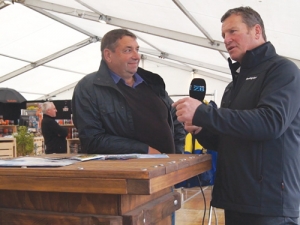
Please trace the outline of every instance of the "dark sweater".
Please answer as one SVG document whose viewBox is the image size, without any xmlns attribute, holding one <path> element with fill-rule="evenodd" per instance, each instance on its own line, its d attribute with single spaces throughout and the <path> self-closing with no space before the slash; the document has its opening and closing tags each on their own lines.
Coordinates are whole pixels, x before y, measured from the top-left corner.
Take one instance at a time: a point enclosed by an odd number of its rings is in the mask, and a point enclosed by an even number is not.
<svg viewBox="0 0 300 225">
<path fill-rule="evenodd" d="M 154 148 L 163 153 L 175 153 L 175 148 L 171 130 L 168 123 L 168 111 L 163 101 L 157 97 L 150 87 L 145 84 L 144 82 L 140 84 L 135 88 L 132 88 L 126 85 L 122 82 L 118 82 L 118 86 L 122 92 L 132 112 L 134 125 L 135 129 L 135 139 L 148 145 Z"/>
<path fill-rule="evenodd" d="M 46 154 L 57 153 L 66 153 L 67 151 L 67 147 L 66 138 L 68 134 L 68 129 L 64 127 L 62 127 L 56 122 L 54 118 L 44 114 L 41 126 L 44 139 L 46 147 Z"/>
</svg>

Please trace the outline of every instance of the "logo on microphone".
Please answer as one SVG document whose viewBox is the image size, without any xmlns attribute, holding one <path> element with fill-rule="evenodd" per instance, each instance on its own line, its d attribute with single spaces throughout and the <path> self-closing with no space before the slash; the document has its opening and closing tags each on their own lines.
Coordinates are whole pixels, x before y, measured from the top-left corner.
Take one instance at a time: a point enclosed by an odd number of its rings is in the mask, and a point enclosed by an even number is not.
<svg viewBox="0 0 300 225">
<path fill-rule="evenodd" d="M 191 90 L 194 91 L 201 92 L 205 92 L 205 87 L 204 86 L 194 85 L 190 85 L 190 92 Z"/>
</svg>

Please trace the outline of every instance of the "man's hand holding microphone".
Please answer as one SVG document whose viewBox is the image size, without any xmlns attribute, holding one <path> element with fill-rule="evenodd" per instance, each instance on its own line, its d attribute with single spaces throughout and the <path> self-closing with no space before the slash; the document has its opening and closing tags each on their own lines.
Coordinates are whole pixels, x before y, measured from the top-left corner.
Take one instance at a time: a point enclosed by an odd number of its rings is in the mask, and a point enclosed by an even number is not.
<svg viewBox="0 0 300 225">
<path fill-rule="evenodd" d="M 176 108 L 176 110 L 177 120 L 184 123 L 185 129 L 189 132 L 193 134 L 196 134 L 200 132 L 202 128 L 192 125 L 192 122 L 196 109 L 201 105 L 206 93 L 206 84 L 204 79 L 198 78 L 194 78 L 191 83 L 189 93 L 190 97 L 183 98 L 172 104 L 172 106 Z"/>
</svg>

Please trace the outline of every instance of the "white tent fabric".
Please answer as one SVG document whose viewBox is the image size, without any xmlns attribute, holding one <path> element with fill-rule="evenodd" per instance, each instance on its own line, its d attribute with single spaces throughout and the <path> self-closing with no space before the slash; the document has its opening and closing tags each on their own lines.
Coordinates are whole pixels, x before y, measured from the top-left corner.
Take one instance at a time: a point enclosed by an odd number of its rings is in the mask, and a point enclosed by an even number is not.
<svg viewBox="0 0 300 225">
<path fill-rule="evenodd" d="M 164 78 L 167 90 L 174 100 L 188 94 L 189 85 L 193 77 L 200 77 L 205 79 L 207 84 L 207 99 L 214 99 L 218 105 L 225 87 L 231 79 L 227 63 L 228 54 L 222 40 L 220 19 L 227 9 L 242 6 L 250 6 L 260 13 L 264 21 L 268 40 L 274 44 L 278 53 L 292 60 L 300 67 L 300 29 L 296 27 L 300 24 L 300 0 L 283 1 L 263 0 L 216 0 L 212 1 L 196 0 L 79 0 L 13 0 L 14 4 L 8 5 L 8 1 L 0 0 L 0 87 L 6 87 L 16 89 L 28 100 L 37 100 L 50 99 L 54 100 L 71 99 L 74 87 L 78 81 L 87 74 L 97 70 L 101 60 L 100 47 L 101 38 L 107 31 L 122 27 L 134 32 L 138 37 L 142 59 L 139 65 L 148 70 L 158 73 Z M 106 24 L 100 23 L 99 18 L 107 19 Z"/>
</svg>

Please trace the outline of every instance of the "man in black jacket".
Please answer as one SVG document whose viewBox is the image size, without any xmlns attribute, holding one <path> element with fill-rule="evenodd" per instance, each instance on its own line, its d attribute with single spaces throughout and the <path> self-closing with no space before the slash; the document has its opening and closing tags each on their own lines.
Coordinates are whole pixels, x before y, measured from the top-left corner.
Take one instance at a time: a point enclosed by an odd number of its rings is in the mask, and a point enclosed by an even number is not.
<svg viewBox="0 0 300 225">
<path fill-rule="evenodd" d="M 43 119 L 41 125 L 42 130 L 42 134 L 44 138 L 46 149 L 46 154 L 59 153 L 66 153 L 67 151 L 67 145 L 66 138 L 68 134 L 68 129 L 60 126 L 55 120 L 57 110 L 53 102 L 44 102 L 42 105 Z"/>
<path fill-rule="evenodd" d="M 182 153 L 184 145 L 185 133 L 182 123 L 178 122 L 175 113 L 175 109 L 171 106 L 173 102 L 168 95 L 165 89 L 165 85 L 163 79 L 158 75 L 138 67 L 140 59 L 139 50 L 139 46 L 133 33 L 123 29 L 116 29 L 105 34 L 101 41 L 101 46 L 102 58 L 99 70 L 84 77 L 75 87 L 72 100 L 73 121 L 78 131 L 83 152 L 92 153 L 111 154 L 146 153 Z"/>
<path fill-rule="evenodd" d="M 216 109 L 191 98 L 185 98 L 178 101 L 173 105 L 177 110 L 178 121 L 184 122 L 188 131 L 194 133 L 197 139 L 205 148 L 218 150 L 217 170 L 211 205 L 217 207 L 225 209 L 225 225 L 277 225 L 298 224 L 297 219 L 299 215 L 300 187 L 300 71 L 294 63 L 276 54 L 275 48 L 266 38 L 263 21 L 258 13 L 249 7 L 240 7 L 227 11 L 222 18 L 222 34 L 225 45 L 234 63 L 229 58 L 229 64 L 233 78 L 232 82 L 226 88 L 223 96 L 220 109 Z"/>
</svg>

